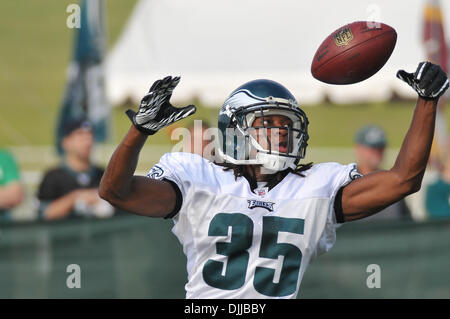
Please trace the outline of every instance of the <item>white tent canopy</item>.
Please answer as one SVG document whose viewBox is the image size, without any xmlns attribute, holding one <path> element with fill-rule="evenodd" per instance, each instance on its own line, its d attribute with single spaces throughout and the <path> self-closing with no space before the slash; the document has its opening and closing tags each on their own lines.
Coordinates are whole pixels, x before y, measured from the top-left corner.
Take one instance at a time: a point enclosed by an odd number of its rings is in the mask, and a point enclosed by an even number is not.
<svg viewBox="0 0 450 319">
<path fill-rule="evenodd" d="M 182 79 L 173 97 L 174 102 L 187 100 L 196 97 L 208 105 L 219 106 L 230 92 L 243 83 L 258 78 L 268 78 L 282 83 L 297 97 L 300 104 L 310 104 L 319 102 L 326 96 L 336 103 L 382 100 L 390 99 L 392 92 L 404 97 L 414 96 L 411 89 L 395 78 L 396 71 L 402 68 L 409 71 L 414 71 L 418 63 L 425 58 L 422 37 L 424 0 L 393 1 L 389 0 L 300 1 L 290 0 L 189 0 L 139 0 L 114 48 L 109 53 L 106 64 L 107 94 L 114 105 L 129 99 L 139 101 L 156 79 L 169 75 L 180 75 Z M 368 80 L 352 85 L 327 85 L 313 78 L 310 72 L 311 61 L 317 48 L 330 33 L 345 24 L 364 20 L 384 22 L 396 29 L 398 35 L 397 44 L 391 57 L 382 70 Z M 450 17 L 450 2 L 441 1 L 444 17 Z"/>
</svg>

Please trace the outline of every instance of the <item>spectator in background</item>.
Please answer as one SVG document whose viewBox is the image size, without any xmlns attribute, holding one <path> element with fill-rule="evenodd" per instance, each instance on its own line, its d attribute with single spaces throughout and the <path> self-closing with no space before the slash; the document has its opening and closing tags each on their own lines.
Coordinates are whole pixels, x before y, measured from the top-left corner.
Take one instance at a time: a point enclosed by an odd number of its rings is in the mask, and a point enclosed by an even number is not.
<svg viewBox="0 0 450 319">
<path fill-rule="evenodd" d="M 429 184 L 426 188 L 425 199 L 425 205 L 428 219 L 445 218 L 450 218 L 450 141 L 447 147 L 447 158 L 443 168 L 439 173 L 436 179 Z"/>
<path fill-rule="evenodd" d="M 386 135 L 382 128 L 376 125 L 366 125 L 358 130 L 355 136 L 355 144 L 354 148 L 358 170 L 362 175 L 366 175 L 376 171 L 381 170 L 381 165 L 383 161 L 385 150 L 387 143 Z M 411 219 L 411 214 L 404 200 L 403 199 L 388 207 L 376 214 L 368 217 L 364 220 L 397 219 Z"/>
<path fill-rule="evenodd" d="M 0 148 L 0 221 L 12 221 L 11 210 L 23 202 L 24 195 L 24 190 L 20 180 L 19 168 L 13 156 L 6 150 Z"/>
<path fill-rule="evenodd" d="M 38 198 L 40 202 L 39 214 L 42 219 L 49 220 L 80 216 L 89 217 L 109 217 L 113 215 L 114 209 L 110 204 L 103 200 L 98 195 L 98 187 L 104 171 L 103 169 L 91 163 L 91 152 L 94 140 L 91 123 L 85 120 L 76 120 L 66 125 L 63 133 L 62 146 L 64 153 L 63 164 L 46 172 L 38 190 Z"/>
</svg>

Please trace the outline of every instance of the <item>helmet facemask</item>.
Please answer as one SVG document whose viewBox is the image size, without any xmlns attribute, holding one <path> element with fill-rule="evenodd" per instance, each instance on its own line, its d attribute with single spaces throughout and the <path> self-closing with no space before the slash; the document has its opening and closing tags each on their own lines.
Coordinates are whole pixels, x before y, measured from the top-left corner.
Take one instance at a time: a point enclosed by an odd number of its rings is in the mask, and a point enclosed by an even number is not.
<svg viewBox="0 0 450 319">
<path fill-rule="evenodd" d="M 225 157 L 219 148 L 219 155 L 228 162 L 240 165 L 261 165 L 271 173 L 284 170 L 288 168 L 296 169 L 300 159 L 304 158 L 308 139 L 307 129 L 308 121 L 305 114 L 297 105 L 294 101 L 281 99 L 275 99 L 270 97 L 264 102 L 256 103 L 235 109 L 231 116 L 230 126 L 225 135 L 226 141 L 225 146 L 227 147 Z M 290 119 L 290 124 L 284 127 L 265 124 L 265 120 L 274 115 L 280 115 Z M 256 118 L 261 125 L 254 126 Z"/>
</svg>

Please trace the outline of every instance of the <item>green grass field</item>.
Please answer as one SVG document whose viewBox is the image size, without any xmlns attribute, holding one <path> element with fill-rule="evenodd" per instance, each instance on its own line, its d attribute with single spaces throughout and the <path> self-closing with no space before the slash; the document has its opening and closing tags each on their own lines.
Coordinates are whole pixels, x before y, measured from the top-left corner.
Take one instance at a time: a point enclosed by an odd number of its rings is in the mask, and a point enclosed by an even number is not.
<svg viewBox="0 0 450 319">
<path fill-rule="evenodd" d="M 399 148 L 411 121 L 413 113 L 414 102 L 391 102 L 393 103 L 338 105 L 328 104 L 323 104 L 311 106 L 305 106 L 304 109 L 310 121 L 309 129 L 310 135 L 309 145 L 315 147 L 350 147 L 353 143 L 353 137 L 358 128 L 365 124 L 372 123 L 377 124 L 385 129 L 389 140 L 389 146 L 395 148 Z M 129 120 L 124 114 L 124 109 L 120 108 L 116 108 L 113 113 L 115 124 L 115 130 L 114 135 L 116 142 L 124 135 L 129 125 Z M 207 108 L 200 106 L 199 112 L 191 118 L 207 119 L 210 123 L 215 124 L 217 120 L 218 109 Z M 170 143 L 169 134 L 160 133 L 157 137 L 159 143 Z M 192 120 L 187 119 L 179 124 L 184 125 Z"/>
<path fill-rule="evenodd" d="M 29 145 L 48 145 L 53 143 L 53 133 L 66 81 L 66 70 L 71 56 L 74 31 L 66 26 L 66 20 L 69 15 L 66 11 L 67 5 L 76 2 L 72 0 L 45 0 L 37 1 L 17 0 L 17 1 L 0 1 L 0 34 L 2 41 L 0 53 L 0 86 L 2 94 L 2 104 L 0 108 L 0 145 L 6 146 Z M 394 103 L 378 103 L 363 105 L 335 105 L 327 104 L 304 107 L 310 119 L 310 146 L 327 146 L 346 147 L 351 146 L 354 133 L 359 126 L 368 123 L 377 123 L 386 129 L 392 147 L 399 147 L 412 117 L 413 102 L 398 102 Z M 110 48 L 114 45 L 131 12 L 136 1 L 107 0 L 107 25 Z M 111 143 L 118 143 L 130 125 L 123 108 L 114 108 L 112 115 L 112 132 Z M 214 125 L 217 117 L 217 109 L 206 108 L 197 104 L 199 110 L 196 116 L 179 124 L 184 125 L 193 119 L 200 118 L 206 119 Z M 160 144 L 170 143 L 169 134 L 161 133 L 154 136 L 153 143 Z"/>
<path fill-rule="evenodd" d="M 0 84 L 2 99 L 2 104 L 0 108 L 0 145 L 35 144 L 50 144 L 53 139 L 53 128 L 62 96 L 66 81 L 66 70 L 71 57 L 74 31 L 66 26 L 66 20 L 69 15 L 66 11 L 67 6 L 78 1 L 70 0 L 46 0 L 36 1 L 18 0 L 18 1 L 0 1 L 0 37 L 2 41 L 0 53 Z M 107 26 L 109 38 L 109 48 L 116 41 L 136 1 L 107 0 L 106 4 L 107 8 Z"/>
</svg>

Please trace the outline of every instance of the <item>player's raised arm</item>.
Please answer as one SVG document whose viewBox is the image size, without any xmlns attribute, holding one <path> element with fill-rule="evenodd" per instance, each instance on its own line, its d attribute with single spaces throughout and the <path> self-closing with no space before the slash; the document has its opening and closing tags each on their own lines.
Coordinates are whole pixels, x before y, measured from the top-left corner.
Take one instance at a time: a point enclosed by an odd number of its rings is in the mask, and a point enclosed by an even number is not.
<svg viewBox="0 0 450 319">
<path fill-rule="evenodd" d="M 181 78 L 169 76 L 154 83 L 147 94 L 142 100 L 137 114 L 129 109 L 127 113 L 133 124 L 125 137 L 114 152 L 108 164 L 100 184 L 99 193 L 100 197 L 106 200 L 115 206 L 126 211 L 141 215 L 156 217 L 164 217 L 171 213 L 176 206 L 176 194 L 172 185 L 168 182 L 156 180 L 141 176 L 134 175 L 140 152 L 149 135 L 153 135 L 159 130 L 194 113 L 196 107 L 192 105 L 181 108 L 174 108 L 169 101 L 173 91 Z"/>
<path fill-rule="evenodd" d="M 419 95 L 410 127 L 405 137 L 394 166 L 389 170 L 369 174 L 350 183 L 339 192 L 336 201 L 337 216 L 342 216 L 343 221 L 350 221 L 370 216 L 406 196 L 419 190 L 421 186 L 423 176 L 426 168 L 434 133 L 436 110 L 438 99 L 449 87 L 449 81 L 444 71 L 438 66 L 427 62 L 419 63 L 416 73 L 407 73 L 403 70 L 398 72 L 397 76 L 411 86 Z"/>
</svg>

